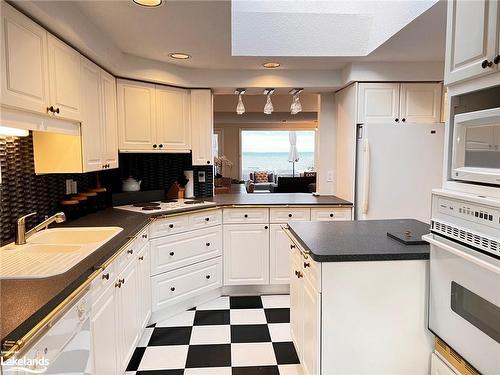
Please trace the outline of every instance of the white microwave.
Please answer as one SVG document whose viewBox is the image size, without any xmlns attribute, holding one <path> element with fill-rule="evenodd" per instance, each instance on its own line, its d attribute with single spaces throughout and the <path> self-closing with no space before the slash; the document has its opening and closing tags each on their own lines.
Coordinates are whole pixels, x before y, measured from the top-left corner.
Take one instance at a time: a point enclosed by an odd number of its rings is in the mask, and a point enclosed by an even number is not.
<svg viewBox="0 0 500 375">
<path fill-rule="evenodd" d="M 452 148 L 452 166 L 451 177 L 456 180 L 496 185 L 500 185 L 500 108 L 496 108 L 460 114 L 455 115 Z"/>
</svg>

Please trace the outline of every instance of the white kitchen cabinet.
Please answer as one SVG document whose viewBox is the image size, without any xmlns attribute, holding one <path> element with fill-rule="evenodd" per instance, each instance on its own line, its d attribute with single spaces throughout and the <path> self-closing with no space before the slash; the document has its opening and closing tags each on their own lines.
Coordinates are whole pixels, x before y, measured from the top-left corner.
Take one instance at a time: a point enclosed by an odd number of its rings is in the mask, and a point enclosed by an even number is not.
<svg viewBox="0 0 500 375">
<path fill-rule="evenodd" d="M 1 50 L 1 104 L 44 114 L 47 113 L 47 104 L 49 100 L 48 78 L 47 33 L 44 29 L 4 2 L 1 2 L 1 39 L 2 43 Z"/>
<path fill-rule="evenodd" d="M 150 250 L 150 245 L 148 241 L 137 254 L 137 260 L 138 282 L 137 286 L 138 292 L 138 309 L 139 331 L 139 337 L 149 321 L 152 309 L 151 294 L 150 263 L 151 265 Z"/>
<path fill-rule="evenodd" d="M 288 208 L 270 208 L 270 223 L 285 223 L 295 221 L 310 221 L 311 217 L 311 208 L 295 207 L 291 208 L 287 207 Z"/>
<path fill-rule="evenodd" d="M 400 85 L 397 83 L 359 83 L 358 120 L 359 123 L 378 122 L 393 122 L 399 118 L 399 95 Z"/>
<path fill-rule="evenodd" d="M 211 90 L 207 89 L 196 89 L 191 90 L 190 99 L 191 132 L 192 158 L 192 164 L 196 166 L 202 166 L 213 165 L 212 145 L 213 131 L 213 99 Z"/>
<path fill-rule="evenodd" d="M 431 369 L 430 374 L 433 375 L 455 375 L 460 374 L 458 371 L 456 372 L 450 368 L 447 364 L 434 353 L 432 353 L 431 356 Z"/>
<path fill-rule="evenodd" d="M 411 123 L 436 123 L 440 122 L 441 117 L 442 85 L 439 83 L 402 83 L 400 89 L 400 110 L 399 117 L 402 122 Z"/>
<path fill-rule="evenodd" d="M 269 224 L 230 224 L 223 227 L 224 259 L 224 285 L 256 285 L 269 284 Z"/>
<path fill-rule="evenodd" d="M 270 224 L 270 284 L 288 284 L 290 281 L 289 275 L 290 249 L 291 241 L 281 227 L 281 224 Z"/>
<path fill-rule="evenodd" d="M 155 145 L 155 119 L 156 115 L 155 106 L 156 94 L 155 89 L 155 85 L 151 84 L 118 79 L 117 84 L 118 131 L 120 151 L 153 151 L 158 147 L 152 147 Z"/>
<path fill-rule="evenodd" d="M 445 71 L 445 84 L 450 84 L 490 73 L 498 69 L 498 64 L 493 63 L 494 57 L 500 53 L 498 44 L 500 23 L 498 21 L 498 1 L 492 0 L 478 0 L 474 1 L 456 0 L 450 0 L 447 4 L 447 25 Z"/>
<path fill-rule="evenodd" d="M 118 146 L 117 113 L 116 79 L 110 74 L 101 69 L 100 74 L 101 110 L 102 117 L 101 124 L 101 138 L 103 141 L 101 145 L 101 151 L 103 164 L 108 168 L 118 168 Z"/>
<path fill-rule="evenodd" d="M 343 221 L 352 219 L 352 212 L 350 208 L 335 208 L 311 208 L 311 221 Z"/>
<path fill-rule="evenodd" d="M 265 223 L 269 222 L 269 208 L 247 207 L 245 208 L 223 208 L 223 220 L 224 224 L 249 223 L 247 224 Z"/>
<path fill-rule="evenodd" d="M 301 257 L 298 251 L 294 251 L 290 253 L 289 268 L 290 290 L 290 331 L 293 342 L 298 355 L 301 359 L 303 350 L 302 344 L 303 340 L 303 286 L 301 277 L 298 277 L 300 269 L 300 265 Z"/>
<path fill-rule="evenodd" d="M 303 308 L 302 321 L 303 329 L 301 359 L 302 366 L 304 370 L 305 375 L 320 375 L 320 361 L 321 323 L 321 295 L 306 278 L 301 278 L 302 286 L 302 302 Z"/>
<path fill-rule="evenodd" d="M 52 35 L 48 34 L 47 38 L 48 54 L 49 78 L 49 90 L 50 106 L 54 107 L 55 116 L 77 121 L 81 121 L 81 72 L 80 61 L 81 57 L 79 53 Z"/>
<path fill-rule="evenodd" d="M 189 99 L 188 90 L 156 85 L 156 142 L 159 148 L 169 151 L 189 151 L 191 148 L 191 131 L 189 119 Z"/>
</svg>

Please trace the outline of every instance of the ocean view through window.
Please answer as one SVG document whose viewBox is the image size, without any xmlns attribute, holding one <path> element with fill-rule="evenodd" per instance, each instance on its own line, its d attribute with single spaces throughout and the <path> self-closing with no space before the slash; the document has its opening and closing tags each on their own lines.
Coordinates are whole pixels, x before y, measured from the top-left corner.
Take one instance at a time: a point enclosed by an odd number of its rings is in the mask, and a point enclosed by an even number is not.
<svg viewBox="0 0 500 375">
<path fill-rule="evenodd" d="M 292 176 L 293 164 L 288 159 L 290 146 L 289 135 L 289 130 L 241 130 L 241 178 L 245 180 L 249 179 L 249 173 L 257 171 L 265 171 L 276 174 L 278 176 Z M 295 164 L 295 177 L 305 171 L 310 171 L 314 170 L 315 130 L 291 130 L 296 132 L 297 140 L 297 147 L 299 155 L 299 160 Z"/>
</svg>

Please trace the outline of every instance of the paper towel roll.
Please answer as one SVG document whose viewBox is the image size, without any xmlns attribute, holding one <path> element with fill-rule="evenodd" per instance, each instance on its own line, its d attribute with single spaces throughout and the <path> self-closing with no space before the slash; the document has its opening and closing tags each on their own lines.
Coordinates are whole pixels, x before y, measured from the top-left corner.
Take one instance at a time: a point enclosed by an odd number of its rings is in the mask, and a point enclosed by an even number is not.
<svg viewBox="0 0 500 375">
<path fill-rule="evenodd" d="M 185 187 L 185 198 L 194 198 L 194 174 L 192 170 L 187 170 L 183 172 L 185 176 L 188 180 L 188 181 Z"/>
</svg>

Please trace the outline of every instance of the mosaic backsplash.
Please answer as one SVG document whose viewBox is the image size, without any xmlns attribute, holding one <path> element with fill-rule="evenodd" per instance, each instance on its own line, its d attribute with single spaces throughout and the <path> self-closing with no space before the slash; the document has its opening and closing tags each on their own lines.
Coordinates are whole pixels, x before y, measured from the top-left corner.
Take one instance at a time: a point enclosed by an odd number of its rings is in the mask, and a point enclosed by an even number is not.
<svg viewBox="0 0 500 375">
<path fill-rule="evenodd" d="M 1 173 L 0 196 L 0 243 L 4 244 L 11 241 L 15 234 L 15 222 L 18 217 L 36 211 L 37 215 L 27 220 L 27 226 L 30 227 L 43 220 L 45 216 L 51 215 L 60 210 L 59 202 L 65 198 L 65 179 L 72 179 L 77 181 L 79 192 L 95 187 L 97 172 L 93 172 L 81 174 L 59 174 L 35 175 L 34 170 L 33 147 L 31 135 L 27 137 L 14 137 L 0 138 L 0 159 Z M 195 197 L 208 197 L 212 195 L 213 175 L 213 167 L 192 167 L 190 154 L 120 154 L 119 169 L 100 172 L 101 185 L 107 188 L 110 193 L 121 191 L 121 180 L 129 176 L 142 180 L 141 190 L 168 189 L 182 174 L 184 170 L 193 169 L 195 177 L 194 186 Z M 197 182 L 197 174 L 198 170 L 204 170 L 206 174 L 206 183 Z"/>
</svg>

